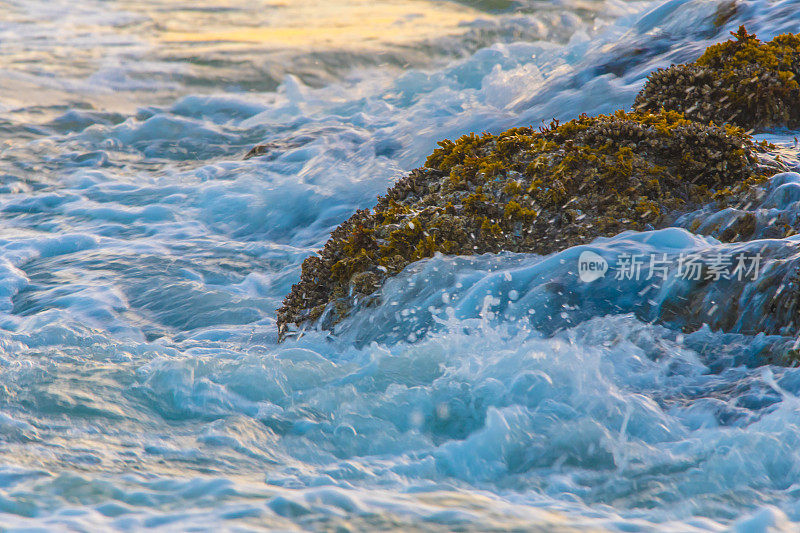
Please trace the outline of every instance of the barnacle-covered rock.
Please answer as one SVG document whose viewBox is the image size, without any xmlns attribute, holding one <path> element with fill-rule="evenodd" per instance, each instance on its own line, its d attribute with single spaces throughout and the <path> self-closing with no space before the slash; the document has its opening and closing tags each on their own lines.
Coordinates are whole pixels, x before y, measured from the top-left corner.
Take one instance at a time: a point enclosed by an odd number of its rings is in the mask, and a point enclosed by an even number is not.
<svg viewBox="0 0 800 533">
<path fill-rule="evenodd" d="M 778 127 L 797 128 L 800 124 L 800 36 L 792 34 L 779 35 L 769 42 L 763 43 L 754 35 L 748 33 L 743 26 L 733 34 L 735 39 L 709 47 L 695 63 L 676 65 L 653 72 L 635 100 L 634 109 L 655 111 L 661 109 L 680 111 L 688 118 L 704 122 L 728 123 L 751 129 Z"/>
<path fill-rule="evenodd" d="M 422 168 L 416 169 L 387 191 L 373 210 L 360 210 L 335 230 L 321 252 L 303 262 L 300 282 L 293 286 L 277 316 L 283 334 L 294 326 L 322 318 L 321 327 L 330 327 L 344 317 L 357 301 L 365 305 L 386 278 L 400 272 L 406 265 L 439 252 L 446 254 L 473 254 L 506 251 L 546 254 L 629 229 L 640 230 L 668 226 L 678 214 L 715 200 L 723 203 L 746 192 L 751 185 L 763 179 L 755 145 L 739 127 L 700 124 L 676 112 L 617 112 L 612 115 L 586 116 L 561 124 L 555 121 L 543 129 L 515 128 L 498 135 L 466 135 L 455 141 L 443 140 Z"/>
</svg>

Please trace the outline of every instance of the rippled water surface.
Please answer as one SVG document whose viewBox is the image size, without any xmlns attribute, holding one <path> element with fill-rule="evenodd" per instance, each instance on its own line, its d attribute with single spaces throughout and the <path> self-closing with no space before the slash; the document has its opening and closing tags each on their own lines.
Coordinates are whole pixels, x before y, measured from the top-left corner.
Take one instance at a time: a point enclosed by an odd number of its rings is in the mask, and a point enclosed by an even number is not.
<svg viewBox="0 0 800 533">
<path fill-rule="evenodd" d="M 706 327 L 689 334 L 647 322 L 647 312 L 625 292 L 609 300 L 584 292 L 562 300 L 552 282 L 569 283 L 576 249 L 546 258 L 516 254 L 462 258 L 436 256 L 409 269 L 385 288 L 384 303 L 348 318 L 335 338 L 315 332 L 277 345 L 275 310 L 298 276 L 300 262 L 322 245 L 333 228 L 423 161 L 441 138 L 627 108 L 650 70 L 693 58 L 743 23 L 764 38 L 800 29 L 800 2 L 761 0 L 740 1 L 735 9 L 714 0 L 624 1 L 267 1 L 0 0 L 0 527 L 87 531 L 108 530 L 474 529 L 672 531 L 794 531 L 800 521 L 800 377 L 798 369 L 754 364 L 784 337 L 715 332 Z M 716 240 L 671 229 L 616 237 L 597 245 L 608 253 L 636 245 L 657 252 L 717 249 Z M 768 136 L 795 163 L 795 132 L 777 131 Z M 265 157 L 242 158 L 257 143 L 272 143 Z M 796 239 L 769 245 L 792 255 Z M 797 211 L 789 196 L 770 208 Z M 800 183 L 793 173 L 780 183 Z"/>
</svg>

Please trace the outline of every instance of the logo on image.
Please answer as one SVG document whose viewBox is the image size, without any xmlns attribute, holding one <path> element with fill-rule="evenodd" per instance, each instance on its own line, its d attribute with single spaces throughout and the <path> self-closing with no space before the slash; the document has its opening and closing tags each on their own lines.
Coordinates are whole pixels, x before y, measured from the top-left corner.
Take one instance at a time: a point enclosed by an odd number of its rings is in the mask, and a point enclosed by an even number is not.
<svg viewBox="0 0 800 533">
<path fill-rule="evenodd" d="M 578 266 L 578 274 L 581 281 L 586 282 L 591 282 L 604 276 L 608 269 L 608 263 L 602 256 L 592 251 L 582 251 L 579 257 Z"/>
</svg>

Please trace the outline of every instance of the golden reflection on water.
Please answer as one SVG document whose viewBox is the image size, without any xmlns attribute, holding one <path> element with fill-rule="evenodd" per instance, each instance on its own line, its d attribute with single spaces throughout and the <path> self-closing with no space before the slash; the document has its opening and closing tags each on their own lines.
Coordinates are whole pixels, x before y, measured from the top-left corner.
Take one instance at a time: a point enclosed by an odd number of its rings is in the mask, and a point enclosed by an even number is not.
<svg viewBox="0 0 800 533">
<path fill-rule="evenodd" d="M 437 36 L 459 34 L 467 30 L 462 24 L 480 17 L 479 12 L 459 4 L 448 2 L 432 2 L 416 0 L 294 0 L 277 3 L 262 2 L 245 18 L 240 11 L 237 16 L 219 16 L 225 12 L 192 9 L 176 13 L 168 20 L 163 21 L 159 39 L 166 43 L 253 44 L 277 48 L 347 48 L 386 44 L 400 45 Z M 216 1 L 218 7 L 224 6 L 226 2 Z"/>
<path fill-rule="evenodd" d="M 9 28 L 10 37 L 0 44 L 0 116 L 9 111 L 32 113 L 69 103 L 129 114 L 142 105 L 163 105 L 185 94 L 212 92 L 221 88 L 256 92 L 273 91 L 286 74 L 296 75 L 307 85 L 325 85 L 349 69 L 377 64 L 400 68 L 425 65 L 443 55 L 433 43 L 436 38 L 468 33 L 467 23 L 493 15 L 449 0 L 102 0 L 103 9 L 98 11 L 92 2 L 76 2 L 64 13 L 56 11 L 70 0 L 28 0 L 24 2 L 0 1 L 0 17 Z M 51 116 L 21 116 L 23 122 L 43 122 Z M 46 17 L 41 6 L 52 1 L 56 12 Z M 484 6 L 506 0 L 468 0 Z"/>
</svg>

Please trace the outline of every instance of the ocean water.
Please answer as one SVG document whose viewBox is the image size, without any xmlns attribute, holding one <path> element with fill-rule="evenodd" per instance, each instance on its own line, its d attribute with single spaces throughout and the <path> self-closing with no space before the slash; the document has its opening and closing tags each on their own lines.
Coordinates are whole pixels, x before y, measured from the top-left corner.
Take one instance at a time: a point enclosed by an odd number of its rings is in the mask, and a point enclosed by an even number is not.
<svg viewBox="0 0 800 533">
<path fill-rule="evenodd" d="M 547 257 L 519 254 L 432 258 L 412 266 L 385 287 L 381 305 L 356 311 L 333 336 L 318 331 L 278 344 L 274 311 L 299 275 L 300 262 L 323 244 L 332 229 L 425 159 L 441 138 L 628 108 L 650 70 L 693 58 L 743 23 L 763 39 L 800 28 L 798 0 L 653 0 L 318 1 L 0 0 L 0 530 L 187 530 L 246 531 L 272 530 L 795 531 L 800 529 L 800 369 L 760 364 L 765 354 L 797 345 L 790 335 L 753 335 L 742 322 L 681 333 L 680 320 L 655 320 L 687 290 L 687 284 L 616 283 L 611 279 L 581 286 L 576 278 L 577 256 L 588 248 L 607 258 L 633 249 L 653 254 L 763 252 L 768 273 L 797 259 L 797 237 L 729 246 L 678 228 L 621 235 Z M 798 216 L 800 174 L 790 172 L 774 178 L 757 210 L 762 219 Z M 780 145 L 788 165 L 797 167 L 796 131 L 777 131 L 759 136 Z M 721 288 L 703 302 L 712 327 L 735 299 Z M 736 301 L 755 317 L 761 309 L 756 279 Z M 243 161 L 244 154 L 258 142 L 274 147 L 267 155 Z"/>
</svg>

